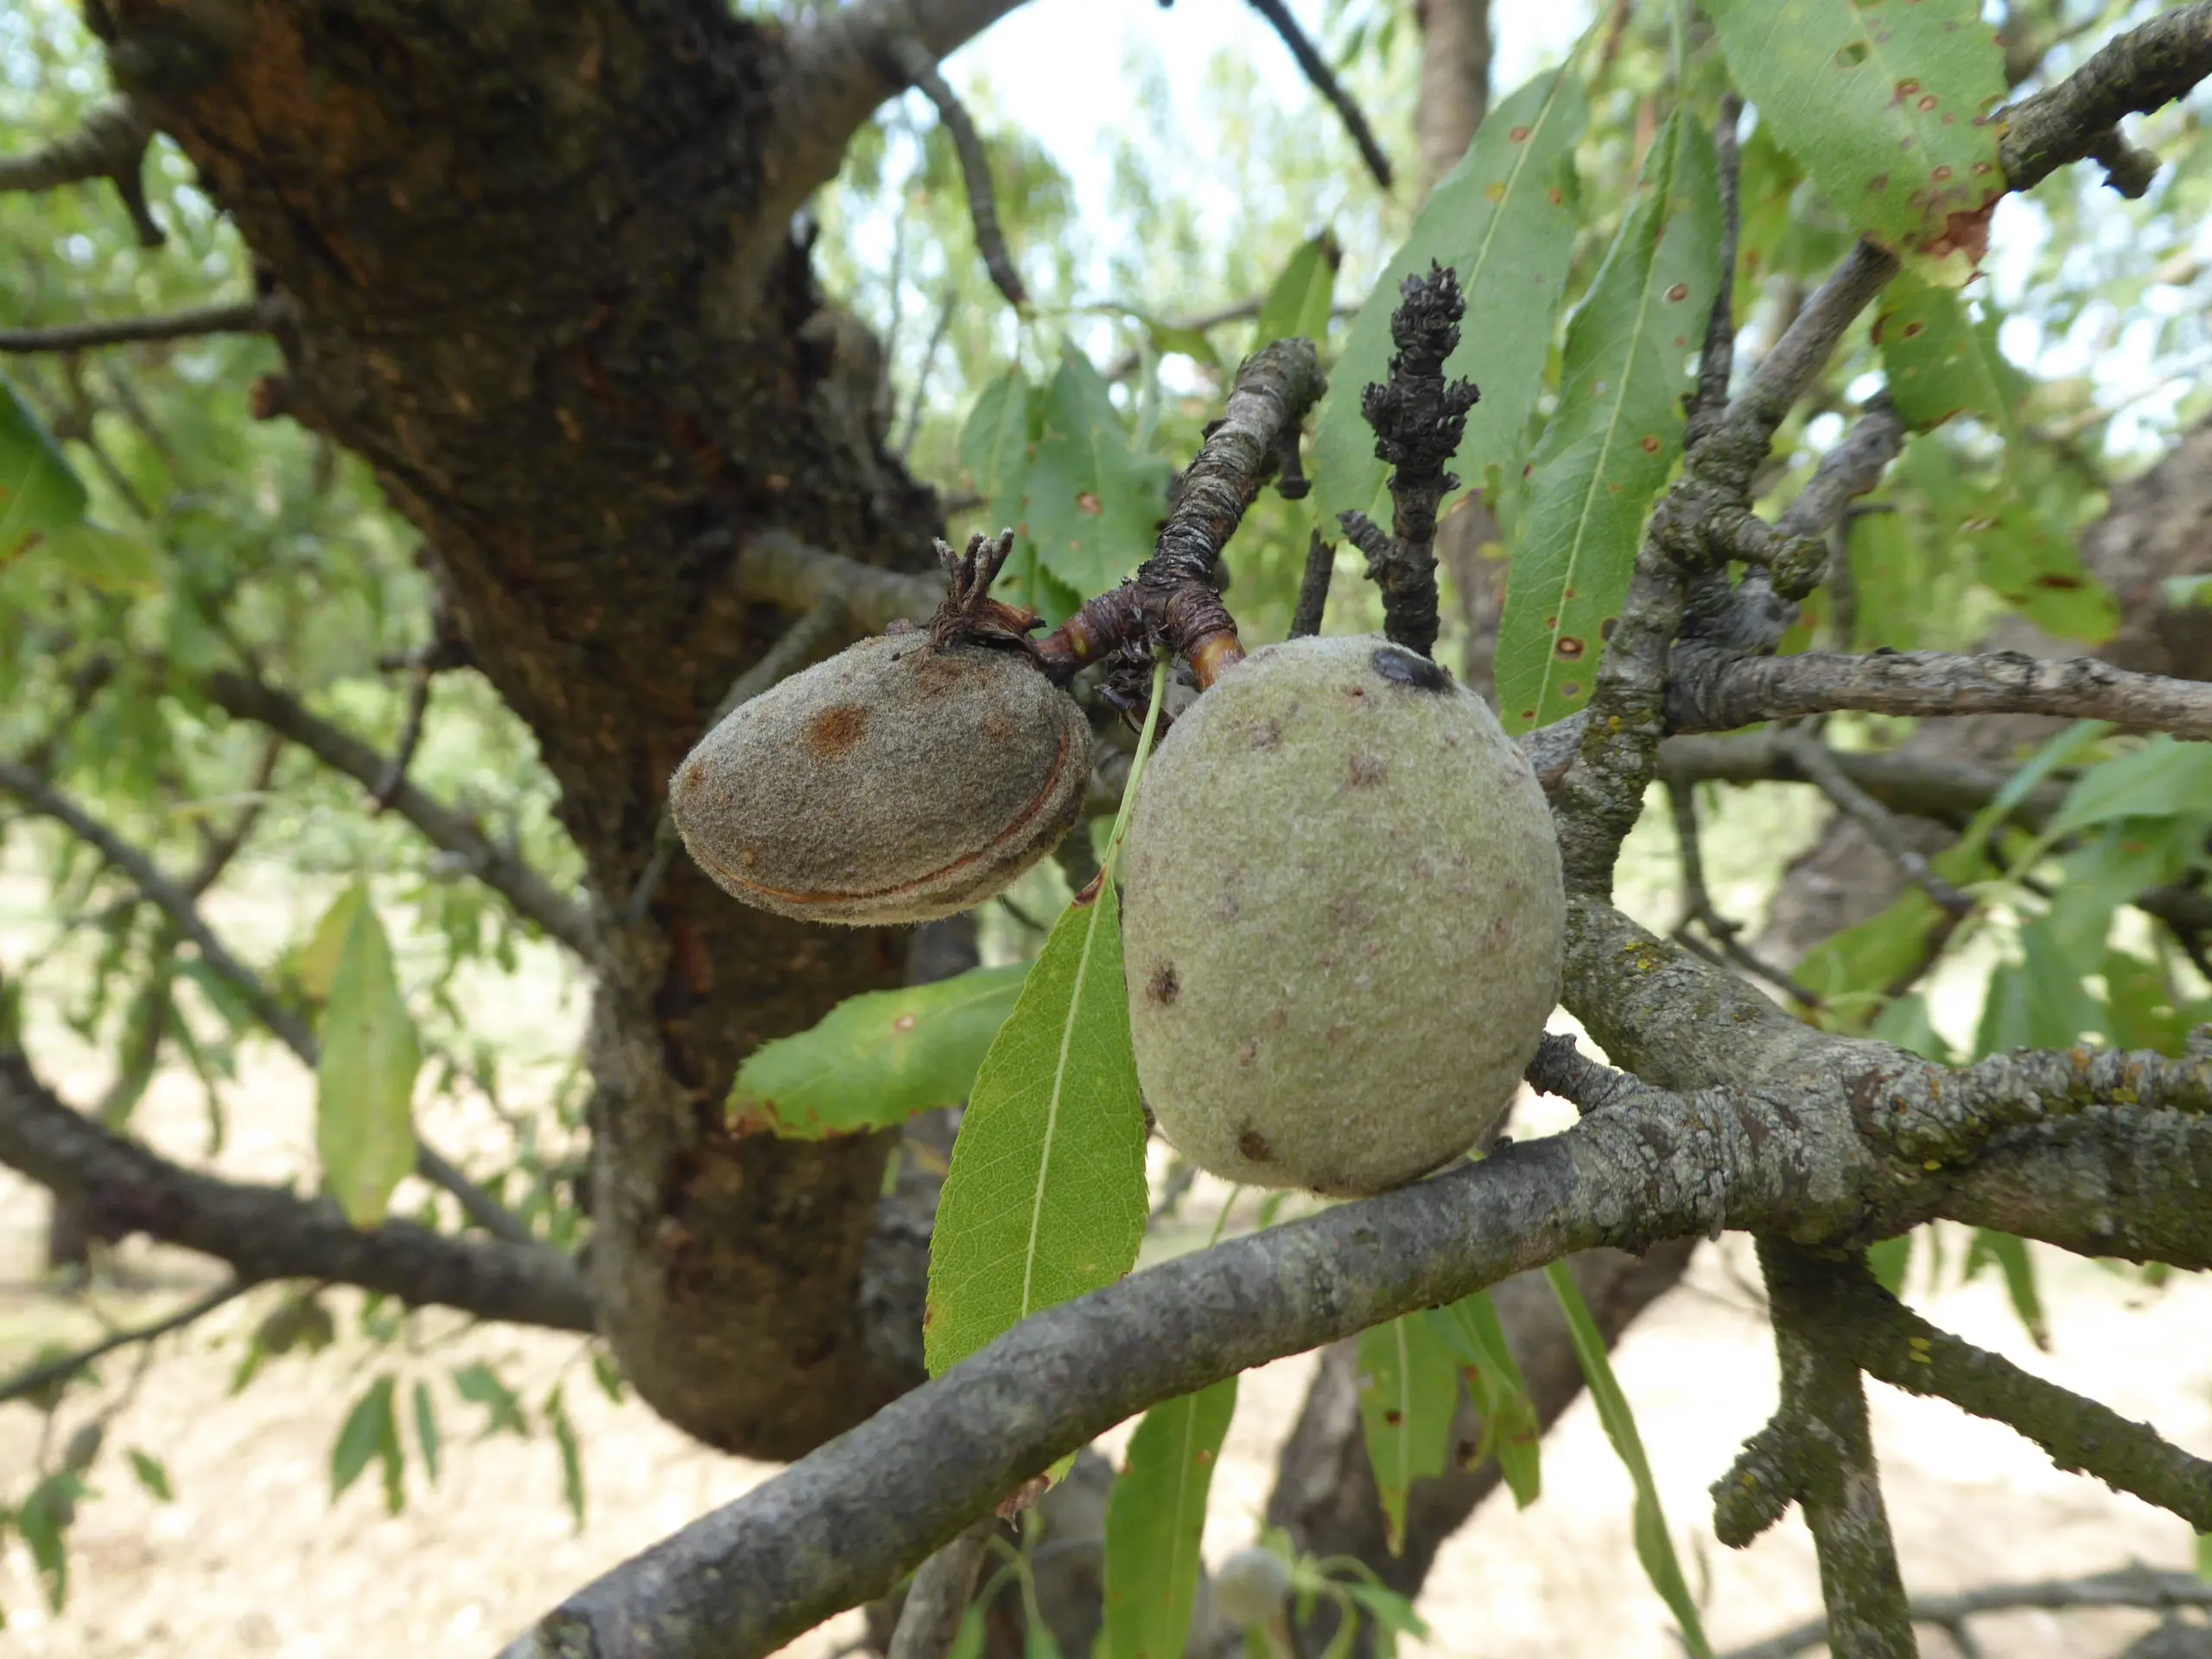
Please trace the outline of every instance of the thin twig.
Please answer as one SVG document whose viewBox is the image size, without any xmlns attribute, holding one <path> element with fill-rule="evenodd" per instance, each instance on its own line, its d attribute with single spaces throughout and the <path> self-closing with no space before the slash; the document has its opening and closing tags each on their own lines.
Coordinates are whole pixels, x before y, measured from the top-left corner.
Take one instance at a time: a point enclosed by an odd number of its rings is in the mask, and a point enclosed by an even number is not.
<svg viewBox="0 0 2212 1659">
<path fill-rule="evenodd" d="M 1393 170 L 1362 111 L 1281 0 L 1249 0 L 1249 3 L 1268 22 L 1289 49 L 1306 79 L 1337 112 L 1373 176 L 1386 193 L 1393 185 Z"/>
<path fill-rule="evenodd" d="M 1289 638 L 1301 638 L 1319 634 L 1323 620 L 1333 572 L 1335 544 L 1324 540 L 1318 528 L 1312 531 L 1298 599 L 1289 630 Z"/>
<path fill-rule="evenodd" d="M 2130 731 L 2164 732 L 2183 739 L 2212 741 L 2212 683 L 2132 672 L 2094 658 L 2040 659 L 2004 652 L 1980 655 L 1878 652 L 1862 656 L 1819 652 L 1706 664 L 1681 668 L 1668 690 L 1667 726 L 1675 732 L 1725 731 L 1758 722 L 1844 709 L 1917 716 L 1999 713 L 2044 714 L 2074 719 L 2098 719 Z"/>
<path fill-rule="evenodd" d="M 259 334 L 268 332 L 270 312 L 264 301 L 255 300 L 198 308 L 168 315 L 69 324 L 41 328 L 0 330 L 0 353 L 67 352 L 119 344 L 162 341 L 219 334 Z"/>
<path fill-rule="evenodd" d="M 101 177 L 113 183 L 143 248 L 162 246 L 165 234 L 152 217 L 143 188 L 142 166 L 153 129 L 133 99 L 124 97 L 106 100 L 88 111 L 76 130 L 23 153 L 0 158 L 0 192 L 36 192 Z"/>
<path fill-rule="evenodd" d="M 1686 422 L 1683 441 L 1685 450 L 1694 448 L 1717 426 L 1725 413 L 1734 359 L 1733 285 L 1740 233 L 1740 156 L 1738 132 L 1744 100 L 1732 90 L 1723 96 L 1714 136 L 1723 228 L 1717 285 L 1700 355 L 1698 384 Z"/>
<path fill-rule="evenodd" d="M 2024 1610 L 2062 1611 L 2069 1609 L 2119 1607 L 2163 1610 L 2182 1607 L 2212 1607 L 2212 1582 L 2189 1573 L 2157 1571 L 2138 1567 L 2077 1579 L 1990 1586 L 1954 1594 L 1913 1599 L 1909 1606 L 1914 1622 L 1933 1624 L 1956 1633 L 1968 1618 L 1985 1614 Z M 1827 1639 L 1825 1617 L 1810 1620 L 1752 1645 L 1731 1651 L 1724 1659 L 1789 1659 Z"/>
<path fill-rule="evenodd" d="M 902 432 L 893 451 L 903 462 L 912 453 L 926 407 L 927 390 L 939 352 L 949 335 L 961 289 L 956 282 L 948 283 L 939 306 L 938 315 L 919 365 Z"/>
<path fill-rule="evenodd" d="M 1683 874 L 1686 912 L 1675 937 L 1695 950 L 1697 943 L 1686 934 L 1692 921 L 1701 926 L 1721 960 L 1773 985 L 1804 1007 L 1819 1007 L 1820 996 L 1769 963 L 1740 943 L 1743 925 L 1719 914 L 1705 881 L 1694 782 L 1668 774 L 1662 762 L 1661 776 L 1666 785 Z"/>
<path fill-rule="evenodd" d="M 1827 747 L 1803 732 L 1791 731 L 1783 737 L 1786 750 L 1801 772 L 1845 815 L 1856 823 L 1907 879 L 1921 888 L 1940 908 L 1957 918 L 1972 913 L 1975 902 L 1933 870 L 1927 858 L 1909 843 L 1894 816 L 1839 767 Z"/>
<path fill-rule="evenodd" d="M 974 1590 L 977 1570 L 999 1523 L 995 1514 L 976 1522 L 925 1561 L 914 1575 L 887 1652 L 887 1659 L 944 1659 L 957 1639 Z"/>
<path fill-rule="evenodd" d="M 505 897 L 517 913 L 580 955 L 588 956 L 597 949 L 593 919 L 583 906 L 553 886 L 512 848 L 497 843 L 468 816 L 430 797 L 404 776 L 390 794 L 390 808 L 416 828 L 432 845 L 464 861 L 470 874 Z M 310 711 L 293 696 L 265 683 L 226 671 L 211 674 L 204 688 L 210 701 L 234 718 L 254 721 L 307 750 L 322 763 L 373 791 L 391 774 L 389 760 L 351 734 Z"/>
<path fill-rule="evenodd" d="M 428 662 L 417 665 L 413 672 L 409 706 L 397 747 L 385 773 L 371 791 L 371 816 L 378 816 L 389 807 L 404 780 L 423 732 L 433 675 Z"/>
<path fill-rule="evenodd" d="M 788 627 L 753 665 L 739 675 L 701 728 L 709 732 L 737 709 L 798 671 L 827 640 L 845 619 L 842 605 L 834 598 L 823 600 Z M 656 829 L 654 850 L 622 907 L 621 919 L 625 926 L 640 925 L 680 844 L 671 811 L 664 802 Z"/>
<path fill-rule="evenodd" d="M 86 1348 L 31 1366 L 0 1385 L 0 1404 L 35 1395 L 68 1379 L 117 1350 L 137 1344 L 149 1343 L 197 1321 L 253 1287 L 249 1281 L 233 1278 L 172 1313 L 147 1325 L 123 1329 Z"/>
<path fill-rule="evenodd" d="M 1027 302 L 1027 292 L 1008 252 L 998 218 L 988 157 L 973 121 L 958 97 L 941 73 L 938 61 L 917 34 L 894 35 L 885 42 L 885 48 L 900 73 L 927 97 L 936 107 L 958 159 L 969 204 L 971 223 L 977 249 L 994 283 L 1009 303 L 1020 308 Z"/>
<path fill-rule="evenodd" d="M 2117 36 L 2060 83 L 1998 113 L 1999 162 L 2012 189 L 2025 190 L 2062 165 L 2092 156 L 2107 165 L 2113 185 L 2125 194 L 2139 195 L 2147 187 L 2155 161 L 2126 145 L 2116 125 L 2126 114 L 2149 112 L 2183 96 L 2212 72 L 2212 0 L 2197 0 L 2154 16 L 2140 26 Z"/>
<path fill-rule="evenodd" d="M 232 985 L 254 1016 L 310 1070 L 317 1069 L 321 1057 L 320 1043 L 306 1024 L 270 991 L 262 980 L 233 956 L 208 927 L 191 897 L 158 870 L 151 860 L 43 779 L 14 763 L 0 761 L 0 785 L 40 814 L 55 819 L 126 876 L 195 947 L 207 967 Z M 532 1242 L 529 1230 L 418 1135 L 417 1166 L 423 1177 L 454 1196 L 467 1216 L 496 1236 L 515 1243 Z"/>
</svg>

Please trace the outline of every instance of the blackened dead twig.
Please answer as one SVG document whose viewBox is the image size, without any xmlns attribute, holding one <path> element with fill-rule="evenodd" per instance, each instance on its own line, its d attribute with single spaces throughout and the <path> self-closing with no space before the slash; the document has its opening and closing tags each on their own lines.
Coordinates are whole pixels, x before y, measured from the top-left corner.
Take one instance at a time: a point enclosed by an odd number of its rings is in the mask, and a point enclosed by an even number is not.
<svg viewBox="0 0 2212 1659">
<path fill-rule="evenodd" d="M 1336 111 L 1377 183 L 1387 192 L 1393 187 L 1392 168 L 1358 105 L 1342 85 L 1325 59 L 1281 0 L 1249 0 L 1249 3 L 1268 21 L 1285 43 L 1307 79 Z"/>
<path fill-rule="evenodd" d="M 1974 910 L 1974 901 L 1935 872 L 1926 858 L 1906 841 L 1894 816 L 1840 768 L 1824 744 L 1803 732 L 1792 731 L 1784 737 L 1785 751 L 1798 768 L 1838 809 L 1859 824 L 1898 869 L 1949 915 L 1961 918 Z"/>
<path fill-rule="evenodd" d="M 1321 626 L 1332 575 L 1335 544 L 1324 540 L 1318 528 L 1312 532 L 1300 591 L 1289 631 L 1291 639 L 1317 635 Z"/>
<path fill-rule="evenodd" d="M 1020 308 L 1027 302 L 1026 289 L 1008 252 L 998 217 L 988 158 L 978 132 L 961 100 L 942 74 L 938 61 L 916 33 L 903 33 L 888 37 L 884 47 L 899 73 L 933 103 L 957 154 L 969 200 L 971 223 L 977 248 L 994 283 L 1010 303 Z"/>
<path fill-rule="evenodd" d="M 217 334 L 257 334 L 268 332 L 270 310 L 264 301 L 255 300 L 197 308 L 169 315 L 78 323 L 41 328 L 0 330 L 0 353 L 22 353 L 73 351 L 118 344 L 164 341 Z"/>
<path fill-rule="evenodd" d="M 132 99 L 122 97 L 101 103 L 87 112 L 77 130 L 22 154 L 0 158 L 0 192 L 40 192 L 69 183 L 104 178 L 112 182 L 130 219 L 141 245 L 150 249 L 162 245 L 165 235 L 151 215 L 143 184 L 143 163 L 153 129 Z"/>
<path fill-rule="evenodd" d="M 1013 551 L 1016 533 L 1009 527 L 991 538 L 979 533 L 971 535 L 964 552 L 958 555 L 943 540 L 934 542 L 936 555 L 950 582 L 950 591 L 928 625 L 931 645 L 940 651 L 959 641 L 1015 647 L 1033 654 L 1035 649 L 1027 636 L 1041 623 L 1036 613 L 991 598 L 989 588 Z"/>
<path fill-rule="evenodd" d="M 1395 351 L 1386 383 L 1364 387 L 1361 411 L 1376 434 L 1375 454 L 1395 468 L 1389 482 L 1395 506 L 1393 532 L 1388 537 L 1357 510 L 1338 515 L 1349 537 L 1369 558 L 1369 575 L 1382 591 L 1388 638 L 1426 656 L 1432 652 L 1439 626 L 1433 543 L 1439 503 L 1459 481 L 1446 467 L 1464 434 L 1466 414 L 1480 397 L 1472 382 L 1445 378 L 1445 365 L 1459 345 L 1465 304 L 1454 270 L 1433 264 L 1427 276 L 1405 278 L 1391 326 Z"/>
</svg>

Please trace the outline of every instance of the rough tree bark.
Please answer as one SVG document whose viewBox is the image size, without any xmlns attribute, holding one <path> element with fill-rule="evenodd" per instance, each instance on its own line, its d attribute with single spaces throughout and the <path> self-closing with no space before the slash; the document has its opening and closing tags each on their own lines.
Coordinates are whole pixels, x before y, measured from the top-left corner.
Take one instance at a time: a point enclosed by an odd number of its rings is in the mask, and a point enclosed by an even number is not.
<svg viewBox="0 0 2212 1659">
<path fill-rule="evenodd" d="M 786 33 L 703 0 L 525 3 L 92 0 L 118 86 L 181 145 L 251 248 L 277 309 L 292 416 L 362 455 L 433 550 L 475 661 L 536 734 L 596 899 L 592 1277 L 601 1323 L 639 1391 L 663 1414 L 709 1443 L 761 1456 L 791 1456 L 856 1421 L 918 1375 L 864 1318 L 869 1239 L 889 1139 L 804 1144 L 729 1135 L 717 1107 L 739 1058 L 763 1039 L 804 1027 L 851 992 L 897 982 L 903 951 L 895 932 L 813 929 L 736 906 L 679 860 L 636 926 L 613 917 L 651 856 L 665 779 L 731 681 L 776 635 L 780 616 L 733 579 L 747 537 L 772 525 L 875 564 L 919 567 L 940 518 L 933 500 L 882 449 L 873 341 L 817 290 L 791 216 L 891 85 L 868 46 L 887 10 L 850 6 L 816 29 Z M 918 10 L 924 43 L 940 54 L 1011 6 L 959 0 Z"/>
</svg>

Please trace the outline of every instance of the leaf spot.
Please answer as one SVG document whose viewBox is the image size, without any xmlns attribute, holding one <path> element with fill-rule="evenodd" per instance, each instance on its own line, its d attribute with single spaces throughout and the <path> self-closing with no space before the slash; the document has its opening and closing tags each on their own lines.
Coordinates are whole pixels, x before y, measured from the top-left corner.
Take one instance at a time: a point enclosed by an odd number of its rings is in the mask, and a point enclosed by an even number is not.
<svg viewBox="0 0 2212 1659">
<path fill-rule="evenodd" d="M 1582 658 L 1586 649 L 1586 643 L 1580 637 L 1562 635 L 1557 641 L 1555 646 L 1556 654 L 1561 658 L 1572 660 Z"/>
</svg>

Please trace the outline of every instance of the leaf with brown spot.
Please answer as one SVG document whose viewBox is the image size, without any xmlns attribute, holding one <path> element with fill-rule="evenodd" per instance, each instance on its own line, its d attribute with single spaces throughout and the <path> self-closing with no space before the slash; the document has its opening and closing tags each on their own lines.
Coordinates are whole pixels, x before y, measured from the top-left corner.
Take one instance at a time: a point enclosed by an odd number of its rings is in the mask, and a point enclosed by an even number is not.
<svg viewBox="0 0 2212 1659">
<path fill-rule="evenodd" d="M 963 1100 L 991 1041 L 1014 1006 L 1027 971 L 1026 963 L 974 970 L 934 983 L 849 997 L 807 1032 L 764 1043 L 741 1066 L 725 1109 L 734 1133 L 769 1132 L 785 1138 L 815 1139 L 893 1127 L 921 1112 Z"/>
</svg>

